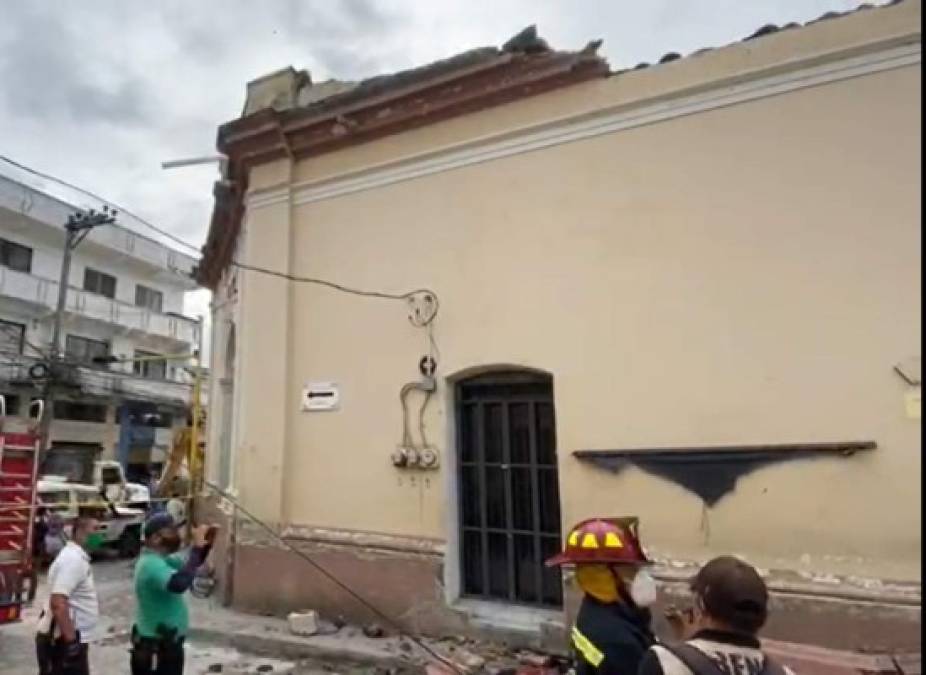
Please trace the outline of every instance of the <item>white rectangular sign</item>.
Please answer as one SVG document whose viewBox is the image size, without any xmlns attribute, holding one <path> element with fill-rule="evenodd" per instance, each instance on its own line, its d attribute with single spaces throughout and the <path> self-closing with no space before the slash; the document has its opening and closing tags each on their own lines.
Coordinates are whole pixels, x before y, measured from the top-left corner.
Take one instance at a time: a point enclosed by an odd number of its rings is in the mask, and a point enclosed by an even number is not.
<svg viewBox="0 0 926 675">
<path fill-rule="evenodd" d="M 325 411 L 336 410 L 339 406 L 340 397 L 338 385 L 332 382 L 310 382 L 304 386 L 302 393 L 302 411 Z"/>
</svg>

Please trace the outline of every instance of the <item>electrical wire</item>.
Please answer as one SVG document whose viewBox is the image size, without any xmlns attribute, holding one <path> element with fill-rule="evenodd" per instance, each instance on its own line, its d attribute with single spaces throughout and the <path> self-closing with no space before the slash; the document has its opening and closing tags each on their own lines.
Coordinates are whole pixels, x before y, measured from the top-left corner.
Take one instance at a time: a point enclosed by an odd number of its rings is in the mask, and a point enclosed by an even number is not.
<svg viewBox="0 0 926 675">
<path fill-rule="evenodd" d="M 427 448 L 429 445 L 426 434 L 425 423 L 425 412 L 434 392 L 429 390 L 425 392 L 424 400 L 419 411 L 419 431 L 421 438 L 423 448 Z"/>
<path fill-rule="evenodd" d="M 100 202 L 116 208 L 116 210 L 129 216 L 153 231 L 179 245 L 195 251 L 197 255 L 201 255 L 201 248 L 191 244 L 156 226 L 129 210 L 88 190 L 72 184 L 61 179 L 28 167 L 4 155 L 0 155 L 0 160 L 38 177 L 55 182 L 71 189 L 75 190 Z"/>
<path fill-rule="evenodd" d="M 204 480 L 205 485 L 221 497 L 230 502 L 244 515 L 286 548 L 311 566 L 324 577 L 341 589 L 385 623 L 393 627 L 397 632 L 406 637 L 431 657 L 450 668 L 459 675 L 464 675 L 463 671 L 454 663 L 436 651 L 419 638 L 406 633 L 399 623 L 340 580 L 335 574 L 281 537 L 274 529 L 243 506 L 238 500 L 210 481 Z M 31 504 L 12 504 L 8 503 L 0 505 L 0 513 L 9 512 L 33 511 L 41 508 L 53 511 L 61 504 L 53 503 L 35 502 Z M 81 508 L 106 507 L 115 507 L 123 505 L 136 505 L 140 502 L 105 500 L 98 503 L 92 502 L 77 504 Z M 149 504 L 174 500 L 189 501 L 194 499 L 193 494 L 179 497 L 149 498 Z"/>
<path fill-rule="evenodd" d="M 378 608 L 343 582 L 334 574 L 328 570 L 322 565 L 284 539 L 273 528 L 242 506 L 239 501 L 210 481 L 206 480 L 205 484 L 217 494 L 230 502 L 248 518 L 277 541 L 312 567 L 326 578 L 344 591 L 355 600 L 386 623 L 405 636 L 430 656 L 460 675 L 464 675 L 462 670 L 454 663 L 429 646 L 422 640 L 414 636 L 405 634 L 404 630 L 398 622 Z"/>
<path fill-rule="evenodd" d="M 298 276 L 247 264 L 232 260 L 231 265 L 240 269 L 260 273 L 294 282 L 318 285 L 342 292 L 359 296 L 366 297 L 399 301 L 407 301 L 412 300 L 419 296 L 423 296 L 425 303 L 433 303 L 433 310 L 423 318 L 417 320 L 410 318 L 413 324 L 420 327 L 429 325 L 437 315 L 439 308 L 439 303 L 436 293 L 426 288 L 418 289 L 403 293 L 392 293 L 354 288 L 319 278 Z"/>
<path fill-rule="evenodd" d="M 428 329 L 427 334 L 429 345 L 429 353 L 434 363 L 435 371 L 441 359 L 441 353 L 433 334 L 433 323 L 428 323 L 427 327 Z"/>
<path fill-rule="evenodd" d="M 95 508 L 122 507 L 137 508 L 141 505 L 148 504 L 166 503 L 175 500 L 189 502 L 196 498 L 192 495 L 170 497 L 151 497 L 147 500 L 107 500 L 78 502 L 78 508 Z M 36 501 L 31 503 L 15 503 L 7 501 L 0 501 L 0 514 L 9 512 L 32 511 L 43 509 L 52 511 L 68 507 L 70 503 Z M 76 483 L 70 481 L 48 481 L 54 484 L 56 491 L 66 491 L 74 486 L 87 488 L 88 484 Z M 47 477 L 39 476 L 38 481 L 46 481 Z M 89 487 L 95 487 L 91 483 Z"/>
</svg>

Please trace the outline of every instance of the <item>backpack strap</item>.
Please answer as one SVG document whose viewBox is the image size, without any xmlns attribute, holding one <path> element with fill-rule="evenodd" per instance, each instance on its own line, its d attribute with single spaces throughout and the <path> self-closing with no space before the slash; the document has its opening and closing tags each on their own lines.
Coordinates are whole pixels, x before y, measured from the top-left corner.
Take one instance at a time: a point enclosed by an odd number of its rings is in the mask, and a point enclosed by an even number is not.
<svg viewBox="0 0 926 675">
<path fill-rule="evenodd" d="M 690 644 L 682 643 L 673 645 L 663 644 L 659 645 L 674 655 L 679 660 L 695 675 L 725 675 L 721 669 L 703 652 Z M 774 675 L 770 673 L 763 675 Z"/>
<path fill-rule="evenodd" d="M 764 660 L 763 667 L 759 675 L 788 675 L 788 671 L 778 662 L 763 652 Z"/>
</svg>

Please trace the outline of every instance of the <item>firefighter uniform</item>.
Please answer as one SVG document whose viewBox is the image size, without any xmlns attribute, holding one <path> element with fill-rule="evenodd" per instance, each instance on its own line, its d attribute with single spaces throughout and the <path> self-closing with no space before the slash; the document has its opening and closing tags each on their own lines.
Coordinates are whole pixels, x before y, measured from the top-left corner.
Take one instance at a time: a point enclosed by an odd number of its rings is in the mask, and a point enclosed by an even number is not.
<svg viewBox="0 0 926 675">
<path fill-rule="evenodd" d="M 571 644 L 575 658 L 577 675 L 635 675 L 645 653 L 656 641 L 650 627 L 650 611 L 635 602 L 626 578 L 634 576 L 649 562 L 643 553 L 636 532 L 637 519 L 605 519 L 596 518 L 581 522 L 568 534 L 565 551 L 546 562 L 548 566 L 575 565 L 577 582 L 585 594 L 571 634 Z"/>
</svg>

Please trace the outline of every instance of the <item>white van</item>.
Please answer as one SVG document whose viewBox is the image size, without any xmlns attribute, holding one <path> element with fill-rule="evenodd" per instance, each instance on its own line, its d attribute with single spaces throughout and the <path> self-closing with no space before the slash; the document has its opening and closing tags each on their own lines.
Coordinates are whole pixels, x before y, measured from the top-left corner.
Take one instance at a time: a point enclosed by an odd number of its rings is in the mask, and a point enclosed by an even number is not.
<svg viewBox="0 0 926 675">
<path fill-rule="evenodd" d="M 47 512 L 53 512 L 66 522 L 65 533 L 70 536 L 70 523 L 78 514 L 80 507 L 89 505 L 98 506 L 106 504 L 101 495 L 100 490 L 93 486 L 66 482 L 66 481 L 45 478 L 37 482 L 37 496 Z M 109 506 L 107 516 L 101 521 L 100 530 L 104 535 L 106 546 L 116 548 L 122 557 L 134 557 L 139 553 L 142 543 L 142 530 L 145 517 L 145 510 L 116 506 Z"/>
</svg>

